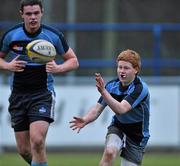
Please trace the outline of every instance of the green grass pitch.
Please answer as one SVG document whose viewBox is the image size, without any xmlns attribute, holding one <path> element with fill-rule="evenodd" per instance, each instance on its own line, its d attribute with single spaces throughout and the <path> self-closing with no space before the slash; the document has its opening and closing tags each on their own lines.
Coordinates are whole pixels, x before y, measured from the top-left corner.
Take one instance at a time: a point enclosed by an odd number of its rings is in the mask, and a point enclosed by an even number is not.
<svg viewBox="0 0 180 166">
<path fill-rule="evenodd" d="M 75 154 L 67 153 L 48 153 L 48 165 L 51 166 L 98 166 L 98 164 L 101 158 L 102 154 L 100 153 L 79 153 Z M 149 153 L 145 154 L 142 166 L 179 166 L 180 162 L 180 153 L 174 154 L 166 154 L 152 153 L 148 154 Z M 3 153 L 5 154 L 0 154 L 0 166 L 27 166 L 29 165 L 25 163 L 17 153 Z M 114 166 L 120 166 L 119 161 L 120 163 L 120 159 L 119 158 L 115 161 Z"/>
</svg>

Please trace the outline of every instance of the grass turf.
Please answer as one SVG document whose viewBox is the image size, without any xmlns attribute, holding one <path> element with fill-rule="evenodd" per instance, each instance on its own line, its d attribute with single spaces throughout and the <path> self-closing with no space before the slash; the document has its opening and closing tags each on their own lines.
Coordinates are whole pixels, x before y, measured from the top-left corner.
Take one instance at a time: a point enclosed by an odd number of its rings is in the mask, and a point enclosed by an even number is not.
<svg viewBox="0 0 180 166">
<path fill-rule="evenodd" d="M 102 154 L 100 153 L 79 153 L 75 154 L 67 153 L 48 153 L 48 165 L 51 166 L 98 166 L 98 164 L 101 158 Z M 142 166 L 179 166 L 180 160 L 180 154 L 158 154 L 160 153 L 152 154 L 147 154 L 149 153 L 145 154 Z M 29 165 L 25 163 L 18 154 L 14 153 L 3 153 L 5 154 L 0 154 L 0 166 L 27 166 Z M 115 160 L 114 166 L 119 166 L 120 160 L 118 157 L 116 161 Z"/>
</svg>

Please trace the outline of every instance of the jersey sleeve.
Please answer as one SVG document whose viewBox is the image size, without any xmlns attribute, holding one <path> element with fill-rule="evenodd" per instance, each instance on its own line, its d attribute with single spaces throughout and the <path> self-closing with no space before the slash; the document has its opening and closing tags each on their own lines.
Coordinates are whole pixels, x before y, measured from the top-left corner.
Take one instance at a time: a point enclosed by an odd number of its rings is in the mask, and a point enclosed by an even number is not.
<svg viewBox="0 0 180 166">
<path fill-rule="evenodd" d="M 137 84 L 134 88 L 129 90 L 128 95 L 123 99 L 126 100 L 132 107 L 133 108 L 135 107 L 140 103 L 149 95 L 149 90 L 148 92 L 147 84 L 146 86 L 143 82 L 142 84 Z"/>
<path fill-rule="evenodd" d="M 1 39 L 0 44 L 0 52 L 8 53 L 9 51 L 9 42 L 7 42 L 11 40 L 8 39 L 8 35 L 6 34 L 4 34 Z"/>
<path fill-rule="evenodd" d="M 68 51 L 69 47 L 69 45 L 68 45 L 66 40 L 65 39 L 63 34 L 61 32 L 59 35 L 59 39 L 56 45 L 56 50 L 59 55 L 63 55 L 64 54 Z"/>
<path fill-rule="evenodd" d="M 43 32 L 44 35 L 45 33 L 45 37 L 43 34 L 43 38 L 46 40 L 47 39 L 55 46 L 57 54 L 61 56 L 62 55 L 66 53 L 68 51 L 69 47 L 69 46 L 65 38 L 63 33 L 57 29 L 51 26 L 46 25 L 42 24 Z"/>
</svg>

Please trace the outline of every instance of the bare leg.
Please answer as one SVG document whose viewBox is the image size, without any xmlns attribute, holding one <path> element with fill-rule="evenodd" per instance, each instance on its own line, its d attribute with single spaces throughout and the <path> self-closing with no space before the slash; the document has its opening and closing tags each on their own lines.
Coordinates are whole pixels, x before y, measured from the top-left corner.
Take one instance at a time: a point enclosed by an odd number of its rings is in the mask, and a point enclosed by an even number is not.
<svg viewBox="0 0 180 166">
<path fill-rule="evenodd" d="M 18 152 L 27 163 L 31 164 L 32 158 L 31 152 L 30 143 L 29 131 L 19 131 L 21 132 L 16 132 L 15 135 L 17 144 L 17 148 Z"/>
<path fill-rule="evenodd" d="M 45 163 L 47 162 L 46 153 L 45 144 L 45 140 L 49 125 L 49 123 L 44 121 L 37 121 L 32 123 L 31 122 L 30 129 L 30 138 L 31 146 L 32 156 L 33 156 L 32 160 L 37 163 Z"/>
<path fill-rule="evenodd" d="M 106 139 L 106 143 L 103 155 L 101 160 L 99 166 L 112 166 L 114 161 L 114 160 L 119 153 L 122 147 L 123 143 L 121 139 L 115 134 L 111 134 L 109 135 L 108 135 Z"/>
</svg>

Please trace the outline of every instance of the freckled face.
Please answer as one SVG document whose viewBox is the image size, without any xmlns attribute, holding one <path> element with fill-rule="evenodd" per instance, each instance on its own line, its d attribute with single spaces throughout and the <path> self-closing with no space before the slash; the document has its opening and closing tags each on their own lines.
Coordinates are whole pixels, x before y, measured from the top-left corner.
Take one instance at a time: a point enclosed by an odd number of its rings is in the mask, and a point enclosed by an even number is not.
<svg viewBox="0 0 180 166">
<path fill-rule="evenodd" d="M 25 25 L 26 30 L 30 33 L 34 33 L 35 32 L 39 29 L 41 21 L 42 15 L 43 17 L 43 12 L 40 7 L 39 5 L 27 5 L 29 6 L 24 6 L 23 11 L 20 11 L 21 17 L 23 18 Z"/>
<path fill-rule="evenodd" d="M 122 85 L 126 86 L 128 85 L 134 80 L 137 73 L 137 70 L 134 68 L 133 67 L 131 63 L 129 62 L 123 61 L 119 61 L 117 65 L 118 65 L 117 68 L 117 72 L 119 80 L 122 82 Z"/>
</svg>

